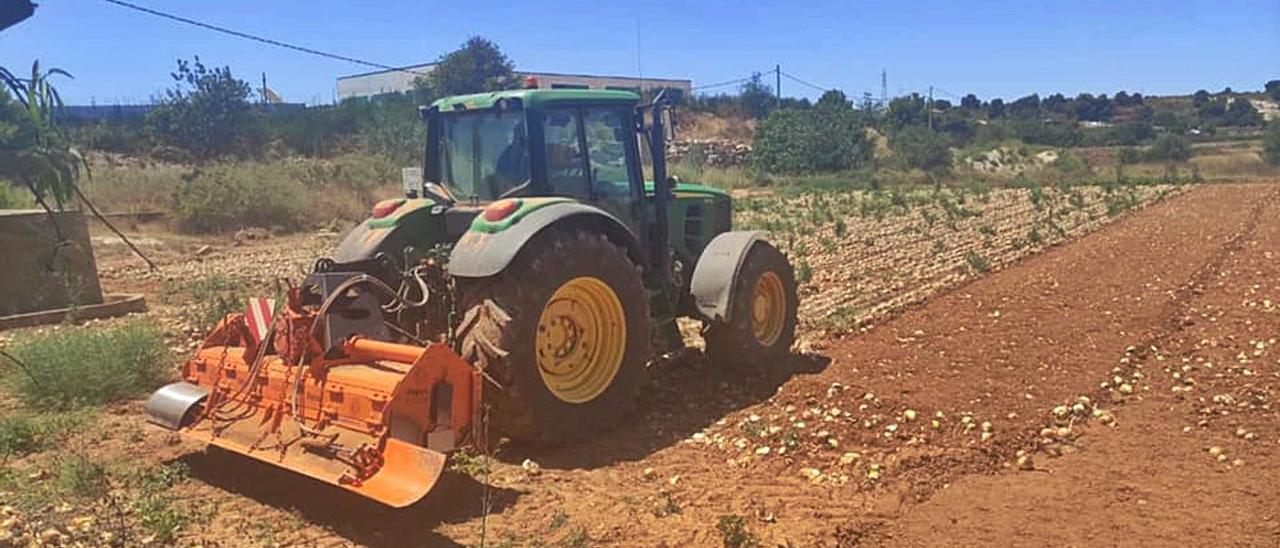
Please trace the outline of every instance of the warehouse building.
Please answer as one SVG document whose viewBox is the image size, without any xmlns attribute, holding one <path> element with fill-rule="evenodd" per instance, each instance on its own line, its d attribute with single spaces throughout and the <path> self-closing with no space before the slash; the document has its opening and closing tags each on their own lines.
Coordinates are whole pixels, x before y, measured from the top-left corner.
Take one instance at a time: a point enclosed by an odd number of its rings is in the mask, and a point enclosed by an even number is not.
<svg viewBox="0 0 1280 548">
<path fill-rule="evenodd" d="M 691 79 L 647 78 L 517 71 L 516 75 L 522 79 L 534 77 L 540 89 L 604 89 L 634 91 L 647 91 L 665 88 L 678 90 L 687 96 L 691 91 Z M 429 73 L 435 67 L 435 63 L 404 67 L 400 70 L 386 70 L 345 76 L 337 78 L 337 93 L 339 100 L 361 97 L 370 97 L 382 94 L 404 92 L 413 89 L 414 80 L 423 74 Z"/>
</svg>

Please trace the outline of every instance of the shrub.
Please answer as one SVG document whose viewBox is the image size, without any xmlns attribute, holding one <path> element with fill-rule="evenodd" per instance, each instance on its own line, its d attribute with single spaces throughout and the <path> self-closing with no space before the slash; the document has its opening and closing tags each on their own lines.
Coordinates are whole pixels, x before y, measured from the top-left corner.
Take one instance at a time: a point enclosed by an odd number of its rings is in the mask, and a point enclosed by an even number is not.
<svg viewBox="0 0 1280 548">
<path fill-rule="evenodd" d="M 1276 166 L 1280 166 L 1280 122 L 1271 123 L 1271 127 L 1264 138 L 1264 158 L 1269 165 Z"/>
<path fill-rule="evenodd" d="M 753 161 L 760 170 L 773 173 L 794 174 L 848 170 L 867 164 L 873 156 L 873 145 L 866 135 L 865 127 L 857 111 L 850 109 L 788 109 L 777 109 L 758 125 L 754 142 Z"/>
<path fill-rule="evenodd" d="M 721 515 L 717 522 L 717 529 L 721 534 L 723 545 L 727 548 L 755 548 L 760 546 L 760 540 L 746 528 L 745 519 L 739 515 Z"/>
<path fill-rule="evenodd" d="M 1155 140 L 1146 153 L 1148 160 L 1160 162 L 1184 162 L 1190 159 L 1192 155 L 1192 149 L 1190 143 L 1183 137 L 1175 135 L 1163 135 Z"/>
<path fill-rule="evenodd" d="M 181 186 L 177 193 L 174 215 L 180 229 L 187 232 L 198 233 L 226 232 L 247 226 L 292 229 L 301 225 L 303 217 L 302 200 L 304 196 L 300 182 L 279 169 L 248 169 L 235 165 L 221 165 L 198 171 L 195 177 Z"/>
<path fill-rule="evenodd" d="M 160 330 L 150 323 L 137 320 L 116 327 L 106 328 L 65 328 L 49 334 L 18 340 L 11 352 L 25 364 L 24 372 L 10 370 L 6 379 L 13 384 L 19 397 L 28 405 L 61 409 L 117 401 L 147 392 L 163 380 L 167 371 L 170 355 Z"/>
<path fill-rule="evenodd" d="M 1122 165 L 1131 165 L 1139 163 L 1143 160 L 1143 154 L 1141 150 L 1131 147 L 1120 148 L 1117 154 L 1117 161 Z"/>
<path fill-rule="evenodd" d="M 952 164 L 952 154 L 947 139 L 943 136 L 927 129 L 916 127 L 904 127 L 891 133 L 889 142 L 890 147 L 906 166 L 927 171 L 948 171 Z"/>
</svg>

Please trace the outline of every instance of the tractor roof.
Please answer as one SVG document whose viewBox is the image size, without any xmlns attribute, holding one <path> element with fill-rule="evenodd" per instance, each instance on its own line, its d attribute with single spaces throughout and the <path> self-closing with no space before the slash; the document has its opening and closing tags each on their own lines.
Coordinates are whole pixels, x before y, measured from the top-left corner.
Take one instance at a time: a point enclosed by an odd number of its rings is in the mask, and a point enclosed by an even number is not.
<svg viewBox="0 0 1280 548">
<path fill-rule="evenodd" d="M 526 108 L 536 108 L 550 102 L 572 101 L 585 102 L 615 102 L 622 104 L 635 105 L 639 100 L 639 96 L 633 92 L 613 90 L 583 89 L 520 89 L 446 97 L 435 101 L 431 106 L 443 112 L 492 108 L 499 100 L 508 98 L 520 100 Z"/>
</svg>

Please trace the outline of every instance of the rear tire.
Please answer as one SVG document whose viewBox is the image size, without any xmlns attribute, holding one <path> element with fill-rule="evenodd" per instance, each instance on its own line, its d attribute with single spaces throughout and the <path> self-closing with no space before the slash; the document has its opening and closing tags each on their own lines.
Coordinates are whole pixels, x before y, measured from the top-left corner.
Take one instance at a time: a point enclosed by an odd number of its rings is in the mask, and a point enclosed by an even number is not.
<svg viewBox="0 0 1280 548">
<path fill-rule="evenodd" d="M 512 318 L 494 342 L 509 355 L 490 361 L 489 372 L 503 389 L 486 388 L 486 401 L 494 406 L 489 418 L 495 431 L 516 440 L 538 444 L 556 444 L 580 439 L 617 424 L 633 408 L 649 352 L 648 301 L 639 270 L 623 249 L 601 235 L 573 229 L 554 227 L 533 237 L 501 274 L 482 279 L 457 279 L 460 310 L 469 310 L 489 299 Z"/>
<path fill-rule="evenodd" d="M 707 358 L 715 366 L 747 371 L 756 371 L 783 362 L 788 358 L 795 336 L 798 300 L 797 287 L 792 267 L 783 254 L 768 242 L 758 241 L 752 245 L 740 269 L 730 301 L 729 319 L 725 322 L 712 321 L 705 332 Z"/>
</svg>

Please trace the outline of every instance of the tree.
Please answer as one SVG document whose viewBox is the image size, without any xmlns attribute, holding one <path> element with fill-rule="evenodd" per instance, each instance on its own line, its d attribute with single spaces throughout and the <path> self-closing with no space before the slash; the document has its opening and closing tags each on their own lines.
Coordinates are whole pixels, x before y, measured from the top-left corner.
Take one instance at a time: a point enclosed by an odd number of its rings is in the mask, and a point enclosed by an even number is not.
<svg viewBox="0 0 1280 548">
<path fill-rule="evenodd" d="M 911 95 L 895 98 L 890 101 L 889 106 L 888 118 L 890 123 L 897 127 L 926 124 L 928 116 L 925 99 L 917 93 L 912 93 Z"/>
<path fill-rule="evenodd" d="M 1027 118 L 1038 117 L 1041 104 L 1038 94 L 1032 94 L 1016 100 L 1009 105 L 1009 112 L 1011 116 L 1019 118 Z"/>
<path fill-rule="evenodd" d="M 1263 117 L 1247 98 L 1239 97 L 1232 100 L 1226 111 L 1225 121 L 1227 125 L 1238 126 L 1248 126 L 1261 125 L 1263 122 Z"/>
<path fill-rule="evenodd" d="M 890 134 L 889 144 L 894 153 L 902 160 L 905 165 L 931 172 L 944 172 L 950 170 L 952 163 L 952 155 L 947 139 L 943 136 L 925 128 L 912 126 L 899 128 Z"/>
<path fill-rule="evenodd" d="M 945 99 L 935 99 L 933 102 L 933 109 L 940 111 L 946 111 L 951 109 L 952 105 L 950 101 Z"/>
<path fill-rule="evenodd" d="M 1198 108 L 1210 101 L 1211 97 L 1210 93 L 1202 89 L 1195 92 L 1192 97 L 1194 107 Z"/>
<path fill-rule="evenodd" d="M 971 93 L 964 96 L 961 100 L 960 105 L 962 109 L 970 111 L 975 111 L 981 108 L 981 100 Z"/>
<path fill-rule="evenodd" d="M 1153 114 L 1152 123 L 1156 126 L 1163 128 L 1167 131 L 1174 134 L 1180 134 L 1185 133 L 1188 127 L 1187 121 L 1178 116 L 1176 112 L 1168 110 L 1162 110 Z"/>
<path fill-rule="evenodd" d="M 1049 112 L 1060 114 L 1066 114 L 1067 112 L 1068 101 L 1064 95 L 1060 93 L 1055 93 L 1044 98 L 1044 99 L 1041 103 L 1043 109 Z"/>
<path fill-rule="evenodd" d="M 1074 100 L 1072 105 L 1077 118 L 1080 120 L 1095 121 L 1107 121 L 1111 119 L 1113 106 L 1111 101 L 1104 93 L 1096 97 L 1088 93 L 1081 93 Z"/>
<path fill-rule="evenodd" d="M 475 36 L 470 38 L 456 50 L 440 57 L 428 75 L 415 79 L 415 87 L 435 97 L 476 93 L 508 89 L 518 84 L 514 71 L 514 65 L 495 43 L 482 37 Z"/>
<path fill-rule="evenodd" d="M 742 85 L 738 98 L 744 112 L 752 118 L 761 119 L 767 116 L 776 105 L 777 101 L 772 89 L 764 83 L 760 73 L 754 73 L 750 79 Z"/>
<path fill-rule="evenodd" d="M 1184 137 L 1175 135 L 1163 135 L 1154 141 L 1150 148 L 1146 151 L 1147 158 L 1152 161 L 1175 162 L 1184 162 L 1190 159 L 1192 155 L 1192 149 L 1190 144 Z"/>
<path fill-rule="evenodd" d="M 872 159 L 874 146 L 867 137 L 862 112 L 846 108 L 836 109 L 823 107 L 812 109 L 777 109 L 761 121 L 756 131 L 751 160 L 764 172 L 795 174 L 849 170 L 868 163 Z"/>
<path fill-rule="evenodd" d="M 234 77 L 229 67 L 207 68 L 197 56 L 191 61 L 179 59 L 177 71 L 171 74 L 175 84 L 149 115 L 147 121 L 148 126 L 163 143 L 182 149 L 199 159 L 209 159 L 232 155 L 248 155 L 262 138 L 262 128 L 249 100 L 253 89 L 249 84 Z"/>
<path fill-rule="evenodd" d="M 828 90 L 821 95 L 816 104 L 817 107 L 838 108 L 851 108 L 851 103 L 843 92 L 839 90 Z"/>
<path fill-rule="evenodd" d="M 1273 123 L 1264 138 L 1264 157 L 1268 164 L 1280 167 L 1280 124 Z"/>
<path fill-rule="evenodd" d="M 1280 78 L 1275 80 L 1271 80 L 1265 83 L 1264 88 L 1265 93 L 1271 100 L 1280 101 Z"/>
<path fill-rule="evenodd" d="M 989 118 L 999 118 L 1004 116 L 1005 112 L 1005 104 L 1003 100 L 999 98 L 993 98 L 988 104 L 987 112 Z"/>
</svg>

